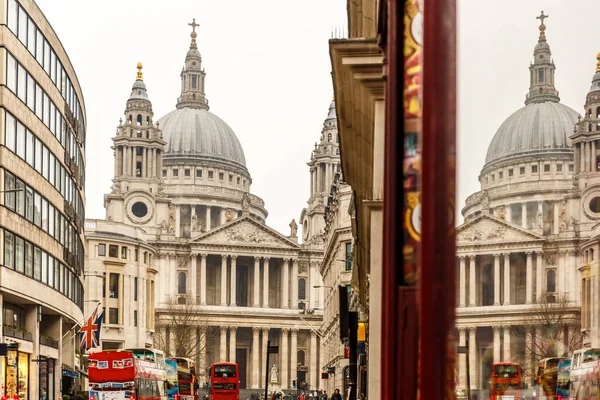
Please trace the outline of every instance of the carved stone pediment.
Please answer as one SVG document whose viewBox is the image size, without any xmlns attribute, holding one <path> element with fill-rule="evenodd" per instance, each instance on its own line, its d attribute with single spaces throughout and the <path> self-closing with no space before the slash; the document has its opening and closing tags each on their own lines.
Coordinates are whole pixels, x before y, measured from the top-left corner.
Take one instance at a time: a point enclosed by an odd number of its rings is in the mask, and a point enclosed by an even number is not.
<svg viewBox="0 0 600 400">
<path fill-rule="evenodd" d="M 457 229 L 457 241 L 458 245 L 472 245 L 498 243 L 509 243 L 529 241 L 537 241 L 544 238 L 507 223 L 500 219 L 493 217 L 484 215 L 479 217 L 464 224 Z"/>
<path fill-rule="evenodd" d="M 258 222 L 251 220 L 250 217 L 245 217 L 208 232 L 194 240 L 195 243 L 201 243 L 227 245 L 261 246 L 274 247 L 296 248 L 298 246 L 282 235 L 278 232 Z"/>
</svg>

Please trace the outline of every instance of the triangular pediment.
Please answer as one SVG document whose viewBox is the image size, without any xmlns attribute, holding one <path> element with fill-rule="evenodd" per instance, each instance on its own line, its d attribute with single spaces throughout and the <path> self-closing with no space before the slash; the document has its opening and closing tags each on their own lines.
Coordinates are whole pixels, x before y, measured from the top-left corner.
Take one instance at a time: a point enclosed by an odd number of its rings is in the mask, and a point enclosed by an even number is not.
<svg viewBox="0 0 600 400">
<path fill-rule="evenodd" d="M 499 243 L 509 243 L 528 242 L 544 240 L 544 238 L 534 233 L 521 228 L 506 221 L 489 215 L 482 215 L 472 220 L 465 223 L 457 228 L 457 244 L 466 246 L 471 245 L 483 245 Z"/>
<path fill-rule="evenodd" d="M 250 246 L 261 247 L 272 247 L 294 249 L 300 246 L 275 230 L 248 217 L 243 217 L 211 230 L 191 240 L 193 244 L 209 244 Z"/>
</svg>

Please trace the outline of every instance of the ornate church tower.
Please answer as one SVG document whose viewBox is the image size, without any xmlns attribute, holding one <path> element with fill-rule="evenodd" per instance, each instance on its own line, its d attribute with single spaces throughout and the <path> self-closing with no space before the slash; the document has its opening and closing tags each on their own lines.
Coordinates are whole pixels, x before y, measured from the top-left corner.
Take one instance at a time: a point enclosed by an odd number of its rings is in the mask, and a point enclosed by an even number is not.
<svg viewBox="0 0 600 400">
<path fill-rule="evenodd" d="M 187 107 L 196 108 L 209 109 L 208 102 L 205 95 L 205 79 L 206 73 L 201 67 L 202 58 L 197 46 L 196 40 L 197 34 L 194 29 L 200 25 L 195 23 L 195 18 L 193 22 L 189 24 L 192 28 L 190 49 L 187 53 L 184 66 L 181 73 L 181 95 L 178 99 L 176 109 Z"/>
<path fill-rule="evenodd" d="M 153 123 L 153 114 L 152 105 L 148 97 L 142 73 L 142 64 L 138 63 L 138 73 L 125 107 L 125 120 L 120 120 L 116 135 L 113 139 L 113 148 L 115 157 L 113 185 L 111 194 L 106 197 L 105 204 L 107 211 L 107 219 L 115 221 L 140 225 L 157 225 L 154 219 L 156 204 L 156 199 L 161 193 L 162 187 L 161 180 L 162 160 L 163 150 L 166 143 L 162 138 L 162 133 Z"/>
<path fill-rule="evenodd" d="M 554 85 L 555 69 L 555 65 L 552 58 L 549 44 L 547 43 L 545 31 L 546 27 L 543 20 L 549 17 L 542 12 L 537 18 L 541 21 L 539 28 L 539 36 L 538 43 L 535 47 L 534 52 L 534 61 L 530 65 L 530 84 L 529 93 L 527 94 L 525 104 L 548 102 L 560 102 L 559 94 Z"/>
<path fill-rule="evenodd" d="M 301 214 L 302 229 L 303 235 L 303 243 L 309 244 L 314 242 L 323 245 L 323 239 L 322 235 L 325 224 L 324 218 L 325 214 L 325 209 L 336 174 L 341 171 L 340 166 L 339 143 L 335 105 L 335 100 L 332 100 L 327 117 L 324 122 L 319 144 L 315 143 L 308 166 L 310 167 L 310 197 L 308 201 L 308 207 L 304 209 Z"/>
</svg>

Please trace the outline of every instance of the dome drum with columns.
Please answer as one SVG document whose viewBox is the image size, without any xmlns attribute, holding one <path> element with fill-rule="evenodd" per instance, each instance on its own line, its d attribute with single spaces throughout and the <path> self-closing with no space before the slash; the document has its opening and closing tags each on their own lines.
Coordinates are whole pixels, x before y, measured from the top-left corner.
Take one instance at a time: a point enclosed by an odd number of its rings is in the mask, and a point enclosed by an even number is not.
<svg viewBox="0 0 600 400">
<path fill-rule="evenodd" d="M 187 355 L 195 360 L 202 372 L 214 361 L 230 361 L 239 363 L 240 387 L 256 392 L 264 386 L 264 362 L 261 358 L 267 342 L 279 346 L 280 352 L 273 361 L 279 373 L 272 387 L 291 390 L 293 380 L 300 379 L 319 388 L 322 357 L 318 332 L 310 328 L 322 324 L 323 284 L 318 267 L 323 255 L 323 241 L 313 241 L 311 246 L 298 244 L 297 222 L 291 221 L 289 236 L 278 232 L 266 225 L 267 211 L 263 200 L 250 192 L 251 179 L 241 144 L 232 129 L 222 120 L 210 112 L 204 89 L 206 76 L 197 47 L 195 20 L 192 25 L 191 43 L 181 75 L 182 92 L 178 99 L 176 109 L 153 123 L 152 107 L 140 69 L 126 106 L 125 121 L 121 121 L 114 138 L 115 174 L 112 193 L 106 196 L 107 222 L 102 229 L 113 230 L 110 245 L 100 236 L 88 253 L 112 275 L 104 284 L 123 282 L 123 288 L 131 288 L 133 277 L 119 272 L 118 264 L 132 258 L 141 263 L 142 253 L 133 240 L 119 239 L 135 226 L 143 235 L 140 239 L 154 251 L 143 255 L 143 263 L 157 272 L 154 284 L 144 289 L 144 296 L 152 302 L 154 309 L 153 328 L 144 333 L 144 338 L 154 338 L 154 345 L 163 344 L 167 355 L 176 356 L 170 344 L 176 339 L 171 330 L 166 328 L 176 310 L 188 309 L 196 322 L 191 325 L 193 345 L 187 347 L 200 350 Z M 318 153 L 319 165 L 311 168 L 311 176 L 320 186 L 313 191 L 305 215 L 321 216 L 339 159 L 335 124 L 328 116 L 323 133 L 326 143 Z M 106 305 L 124 311 L 119 300 L 105 299 Z M 102 329 L 120 329 L 115 323 L 107 320 Z M 133 341 L 126 339 L 121 349 Z M 200 375 L 200 381 L 205 382 L 208 377 Z"/>
</svg>

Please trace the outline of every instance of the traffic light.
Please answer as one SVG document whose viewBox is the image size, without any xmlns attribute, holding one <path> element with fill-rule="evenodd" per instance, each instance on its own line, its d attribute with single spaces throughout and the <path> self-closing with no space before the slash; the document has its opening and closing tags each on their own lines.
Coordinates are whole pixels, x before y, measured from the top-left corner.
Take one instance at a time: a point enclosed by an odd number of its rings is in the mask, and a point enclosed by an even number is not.
<svg viewBox="0 0 600 400">
<path fill-rule="evenodd" d="M 295 389 L 296 387 L 296 380 L 292 380 L 292 388 Z"/>
</svg>

